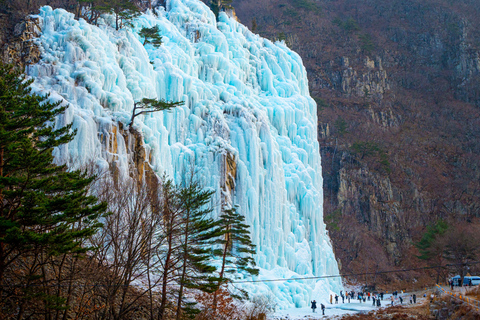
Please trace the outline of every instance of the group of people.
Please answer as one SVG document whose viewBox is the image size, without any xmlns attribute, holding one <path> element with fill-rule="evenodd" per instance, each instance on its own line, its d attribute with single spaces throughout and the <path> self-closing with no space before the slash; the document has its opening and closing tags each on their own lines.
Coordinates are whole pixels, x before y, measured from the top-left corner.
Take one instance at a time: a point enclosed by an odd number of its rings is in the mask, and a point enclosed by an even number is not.
<svg viewBox="0 0 480 320">
<path fill-rule="evenodd" d="M 391 306 L 395 305 L 394 304 L 395 299 L 397 296 L 401 304 L 403 304 L 403 301 L 405 297 L 401 295 L 399 296 L 398 297 L 398 292 L 395 291 L 391 296 Z M 417 294 L 413 294 L 409 296 L 410 305 L 411 304 L 416 303 L 417 296 L 415 295 Z"/>
<path fill-rule="evenodd" d="M 375 302 L 377 300 L 383 300 L 384 293 L 382 292 L 374 295 L 373 293 L 367 292 L 355 292 L 353 291 L 347 292 L 346 291 L 345 296 L 342 291 L 340 291 L 340 295 L 342 299 L 342 303 L 344 303 L 346 299 L 350 304 L 351 300 L 357 298 L 360 303 L 363 302 L 369 301 L 374 298 L 375 298 Z M 335 303 L 338 303 L 338 297 L 339 296 L 335 295 Z M 332 303 L 332 294 L 330 297 L 330 303 Z"/>
<path fill-rule="evenodd" d="M 472 279 L 468 279 L 468 281 L 463 280 L 465 281 L 463 283 L 458 280 L 458 282 L 454 282 L 453 278 L 448 281 L 448 283 L 452 291 L 454 290 L 454 286 L 472 286 Z"/>
<path fill-rule="evenodd" d="M 351 299 L 357 298 L 360 303 L 372 300 L 374 306 L 380 307 L 384 296 L 383 292 L 376 294 L 368 292 L 356 292 L 352 291 L 343 293 L 343 291 L 340 291 L 340 296 L 342 299 L 342 303 L 345 303 L 346 298 L 350 304 Z M 400 301 L 400 304 L 402 304 L 405 297 L 401 295 L 399 296 L 397 291 L 394 291 L 390 297 L 392 307 L 396 298 Z M 333 304 L 333 299 L 335 300 L 335 304 L 338 304 L 339 297 L 336 293 L 335 295 L 330 295 L 330 304 Z M 416 294 L 409 295 L 410 304 L 416 303 L 417 298 Z M 311 303 L 311 307 L 314 313 L 317 307 L 317 303 L 314 299 Z M 325 305 L 321 304 L 322 315 L 324 315 L 325 309 Z"/>
</svg>

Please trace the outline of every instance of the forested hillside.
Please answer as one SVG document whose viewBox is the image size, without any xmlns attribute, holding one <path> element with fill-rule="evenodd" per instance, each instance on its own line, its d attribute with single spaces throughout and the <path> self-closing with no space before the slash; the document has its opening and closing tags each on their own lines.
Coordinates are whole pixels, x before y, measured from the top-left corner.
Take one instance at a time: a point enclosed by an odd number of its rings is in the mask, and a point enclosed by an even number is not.
<svg viewBox="0 0 480 320">
<path fill-rule="evenodd" d="M 325 219 L 343 272 L 383 270 L 397 266 L 407 267 L 421 263 L 414 245 L 431 225 L 444 218 L 451 225 L 460 224 L 468 229 L 475 228 L 479 213 L 480 115 L 480 2 L 476 0 L 449 1 L 445 0 L 409 1 L 355 0 L 267 0 L 263 1 L 235 0 L 233 4 L 239 19 L 260 34 L 271 38 L 284 39 L 289 46 L 301 55 L 308 70 L 310 91 L 317 99 L 319 138 L 321 146 L 325 201 L 324 206 Z M 420 274 L 394 274 L 392 278 L 413 278 Z"/>
</svg>

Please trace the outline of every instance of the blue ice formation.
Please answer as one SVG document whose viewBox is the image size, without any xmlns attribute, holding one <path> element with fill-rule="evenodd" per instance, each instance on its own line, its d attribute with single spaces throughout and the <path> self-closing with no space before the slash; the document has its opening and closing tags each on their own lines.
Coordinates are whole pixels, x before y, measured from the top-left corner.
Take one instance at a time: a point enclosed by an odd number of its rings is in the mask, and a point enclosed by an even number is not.
<svg viewBox="0 0 480 320">
<path fill-rule="evenodd" d="M 129 124 L 134 102 L 146 97 L 185 102 L 183 106 L 167 111 L 142 115 L 136 118 L 134 126 L 142 135 L 148 161 L 158 175 L 165 173 L 179 182 L 194 166 L 195 174 L 207 186 L 217 191 L 214 201 L 238 204 L 251 228 L 251 236 L 257 247 L 256 261 L 261 270 L 256 280 L 331 275 L 339 274 L 338 268 L 325 227 L 322 210 L 322 181 L 317 129 L 316 103 L 309 95 L 306 73 L 300 57 L 281 42 L 274 43 L 253 33 L 234 19 L 222 12 L 218 23 L 213 13 L 200 0 L 168 0 L 166 10 L 160 8 L 156 13 L 148 12 L 135 19 L 132 27 L 115 31 L 113 17 L 106 16 L 99 20 L 99 27 L 74 19 L 74 15 L 63 10 L 43 6 L 38 17 L 41 30 L 37 43 L 42 53 L 41 61 L 26 70 L 35 79 L 34 89 L 39 92 L 50 92 L 52 99 L 62 99 L 70 105 L 64 116 L 58 119 L 56 125 L 61 126 L 71 122 L 78 133 L 73 141 L 55 151 L 56 161 L 75 167 L 94 162 L 99 168 L 106 168 L 113 162 L 120 173 L 127 174 L 130 157 L 124 137 L 112 128 L 119 123 Z M 305 307 L 311 299 L 327 301 L 329 295 L 342 289 L 341 279 L 331 279 L 253 283 L 241 284 L 252 295 L 274 295 L 280 308 Z M 138 34 L 141 27 L 159 27 L 164 42 L 159 49 L 144 43 Z M 234 160 L 234 170 L 227 170 L 226 159 Z M 234 182 L 225 188 L 228 173 Z M 116 140 L 115 148 L 107 147 L 112 138 Z"/>
</svg>

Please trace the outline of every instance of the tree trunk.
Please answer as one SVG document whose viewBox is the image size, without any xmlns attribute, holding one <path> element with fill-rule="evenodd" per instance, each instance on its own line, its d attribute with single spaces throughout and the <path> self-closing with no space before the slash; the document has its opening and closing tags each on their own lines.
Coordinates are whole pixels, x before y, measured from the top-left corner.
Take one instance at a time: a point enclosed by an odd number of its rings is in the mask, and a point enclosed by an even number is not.
<svg viewBox="0 0 480 320">
<path fill-rule="evenodd" d="M 59 267 L 57 279 L 57 289 L 56 294 L 59 298 L 62 292 L 61 286 L 62 282 L 62 270 L 65 263 L 66 258 L 66 254 L 64 254 L 62 258 L 62 260 Z M 55 319 L 59 319 L 60 312 L 60 308 L 59 307 L 56 311 L 55 315 Z"/>
<path fill-rule="evenodd" d="M 181 312 L 181 307 L 183 296 L 183 291 L 185 278 L 187 262 L 188 239 L 189 231 L 189 213 L 188 211 L 186 219 L 184 243 L 183 254 L 183 260 L 182 273 L 180 283 L 179 293 L 178 297 L 177 306 L 176 320 L 180 320 Z"/>
<path fill-rule="evenodd" d="M 217 294 L 218 296 L 218 290 L 222 284 L 223 280 L 224 272 L 225 269 L 227 252 L 230 245 L 230 237 L 228 233 L 227 232 L 226 237 L 227 237 L 223 253 L 221 271 L 219 275 L 219 284 L 218 289 L 214 292 L 213 303 L 213 310 L 214 314 L 216 313 L 217 303 L 218 303 L 217 298 L 218 300 Z"/>
<path fill-rule="evenodd" d="M 153 293 L 152 289 L 150 273 L 151 253 L 151 239 L 150 237 L 149 244 L 148 252 L 147 265 L 147 277 L 149 293 L 149 304 L 150 320 L 154 320 L 153 317 Z"/>
<path fill-rule="evenodd" d="M 2 283 L 4 271 L 5 269 L 5 259 L 6 261 L 5 252 L 5 244 L 2 242 L 0 242 L 0 283 Z M 3 166 L 4 148 L 0 148 L 0 177 L 3 177 Z M 3 217 L 3 189 L 0 189 L 0 217 Z M 1 236 L 3 237 L 3 235 L 0 235 Z"/>
<path fill-rule="evenodd" d="M 168 250 L 165 262 L 165 265 L 163 273 L 162 284 L 162 290 L 161 301 L 158 318 L 161 320 L 164 320 L 165 306 L 166 308 L 167 298 L 167 293 L 168 275 L 170 267 L 171 256 L 172 252 L 172 239 L 173 237 L 172 230 L 169 230 L 168 241 Z"/>
<path fill-rule="evenodd" d="M 2 242 L 0 242 L 0 283 L 2 283 L 4 271 L 5 269 L 5 258 L 6 260 L 5 253 L 5 244 Z"/>
</svg>

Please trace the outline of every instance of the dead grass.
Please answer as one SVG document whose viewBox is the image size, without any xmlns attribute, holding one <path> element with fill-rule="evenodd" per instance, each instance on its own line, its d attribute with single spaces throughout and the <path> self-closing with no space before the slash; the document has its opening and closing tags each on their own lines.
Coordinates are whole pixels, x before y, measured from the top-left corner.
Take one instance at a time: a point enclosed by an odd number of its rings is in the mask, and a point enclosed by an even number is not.
<svg viewBox="0 0 480 320">
<path fill-rule="evenodd" d="M 467 291 L 466 295 L 468 296 L 466 297 L 472 298 L 478 301 L 480 301 L 480 286 L 476 286 L 471 289 Z"/>
</svg>

